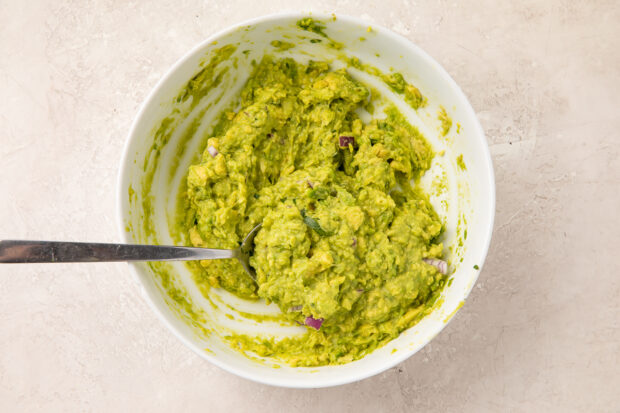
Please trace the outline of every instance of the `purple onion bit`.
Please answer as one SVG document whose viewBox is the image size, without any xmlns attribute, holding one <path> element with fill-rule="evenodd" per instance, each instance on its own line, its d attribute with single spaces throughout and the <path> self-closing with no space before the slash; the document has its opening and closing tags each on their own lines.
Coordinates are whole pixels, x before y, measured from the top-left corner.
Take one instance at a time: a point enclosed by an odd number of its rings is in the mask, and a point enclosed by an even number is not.
<svg viewBox="0 0 620 413">
<path fill-rule="evenodd" d="M 431 258 L 424 258 L 423 261 L 424 262 L 430 265 L 435 267 L 441 274 L 446 275 L 448 272 L 448 266 L 447 262 L 439 259 Z"/>
<path fill-rule="evenodd" d="M 357 245 L 357 239 L 354 237 L 352 237 L 352 246 L 354 249 Z"/>
<path fill-rule="evenodd" d="M 290 312 L 294 312 L 301 311 L 303 306 L 301 305 L 297 305 L 295 306 L 291 306 L 288 311 Z"/>
<path fill-rule="evenodd" d="M 320 329 L 322 324 L 324 320 L 323 318 L 318 319 L 314 319 L 314 318 L 310 316 L 305 318 L 305 325 L 306 325 L 315 329 L 318 330 Z"/>
<path fill-rule="evenodd" d="M 348 148 L 349 145 L 353 145 L 355 142 L 355 138 L 352 136 L 340 136 L 339 139 L 339 147 L 343 149 L 346 148 Z"/>
<path fill-rule="evenodd" d="M 207 150 L 212 157 L 215 158 L 218 154 L 219 153 L 217 149 L 216 148 L 212 146 L 208 146 L 207 149 Z"/>
</svg>

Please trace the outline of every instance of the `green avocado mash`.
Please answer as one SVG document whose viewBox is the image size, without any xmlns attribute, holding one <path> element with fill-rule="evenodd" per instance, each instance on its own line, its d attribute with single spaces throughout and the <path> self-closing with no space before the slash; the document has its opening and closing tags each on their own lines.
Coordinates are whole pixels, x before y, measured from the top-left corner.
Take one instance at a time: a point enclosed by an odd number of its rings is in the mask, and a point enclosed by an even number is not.
<svg viewBox="0 0 620 413">
<path fill-rule="evenodd" d="M 310 61 L 306 66 L 289 58 L 278 60 L 266 56 L 254 69 L 232 111 L 224 113 L 209 139 L 199 162 L 188 170 L 184 228 L 195 247 L 236 248 L 251 228 L 262 221 L 263 225 L 255 240 L 255 252 L 250 262 L 257 272 L 256 284 L 235 260 L 201 261 L 194 278 L 201 287 L 221 287 L 242 298 L 264 300 L 278 305 L 286 319 L 307 326 L 306 334 L 277 340 L 269 337 L 231 334 L 227 337 L 233 347 L 250 354 L 277 359 L 293 366 L 313 366 L 345 363 L 358 359 L 391 340 L 429 313 L 447 280 L 435 267 L 424 262 L 423 258 L 441 258 L 443 248 L 439 238 L 443 230 L 441 221 L 418 184 L 420 176 L 430 167 L 433 151 L 422 135 L 392 106 L 385 108 L 383 117 L 364 123 L 355 111 L 367 104 L 369 89 L 351 77 L 345 69 L 331 70 L 327 62 Z M 401 78 L 393 78 L 395 88 L 406 88 Z M 308 30 L 323 35 L 320 27 L 308 26 Z"/>
<path fill-rule="evenodd" d="M 447 112 L 443 106 L 440 106 L 440 109 L 438 115 L 438 120 L 440 121 L 441 125 L 441 130 L 442 136 L 446 136 L 450 130 L 452 126 L 452 121 Z"/>
</svg>

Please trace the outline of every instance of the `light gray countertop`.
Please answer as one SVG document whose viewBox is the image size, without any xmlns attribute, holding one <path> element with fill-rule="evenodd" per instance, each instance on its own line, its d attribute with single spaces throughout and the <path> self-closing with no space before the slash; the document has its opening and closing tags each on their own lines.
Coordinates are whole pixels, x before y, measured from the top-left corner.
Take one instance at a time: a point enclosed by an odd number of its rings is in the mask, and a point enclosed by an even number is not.
<svg viewBox="0 0 620 413">
<path fill-rule="evenodd" d="M 620 399 L 620 267 L 618 258 L 620 223 L 620 4 L 616 1 L 469 1 L 409 2 L 315 1 L 314 10 L 354 15 L 402 34 L 436 57 L 468 95 L 487 135 L 496 171 L 497 209 L 495 232 L 487 263 L 466 305 L 440 335 L 411 359 L 373 378 L 337 388 L 304 391 L 274 388 L 246 381 L 214 367 L 190 351 L 163 326 L 142 299 L 124 264 L 0 266 L 0 410 L 63 411 L 246 411 L 257 412 L 542 411 L 617 411 Z M 115 218 L 115 185 L 123 143 L 139 105 L 165 71 L 188 50 L 214 32 L 246 19 L 282 10 L 306 9 L 308 3 L 300 0 L 143 2 L 113 1 L 80 2 L 4 0 L 0 10 L 0 237 L 118 242 Z"/>
</svg>

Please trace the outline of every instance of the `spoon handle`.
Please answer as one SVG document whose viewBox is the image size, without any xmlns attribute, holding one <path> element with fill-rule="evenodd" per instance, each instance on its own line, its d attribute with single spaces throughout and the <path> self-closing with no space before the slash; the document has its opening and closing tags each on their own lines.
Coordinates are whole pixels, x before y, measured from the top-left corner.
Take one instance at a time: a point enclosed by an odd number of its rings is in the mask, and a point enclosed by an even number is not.
<svg viewBox="0 0 620 413">
<path fill-rule="evenodd" d="M 236 258 L 240 252 L 236 250 L 213 249 L 189 247 L 146 245 L 67 242 L 45 241 L 1 240 L 0 245 L 0 263 L 33 263 L 72 262 L 107 262 L 130 261 L 164 261 L 217 259 Z"/>
</svg>

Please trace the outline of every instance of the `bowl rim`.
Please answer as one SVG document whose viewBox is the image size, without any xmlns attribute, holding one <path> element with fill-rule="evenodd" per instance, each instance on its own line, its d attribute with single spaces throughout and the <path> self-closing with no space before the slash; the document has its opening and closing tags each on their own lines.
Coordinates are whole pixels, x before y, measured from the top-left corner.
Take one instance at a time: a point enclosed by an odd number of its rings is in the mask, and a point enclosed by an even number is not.
<svg viewBox="0 0 620 413">
<path fill-rule="evenodd" d="M 475 274 L 469 287 L 464 293 L 463 302 L 468 297 L 481 272 L 489 250 L 495 219 L 496 193 L 494 171 L 489 148 L 484 131 L 468 98 L 451 76 L 439 63 L 421 48 L 405 37 L 381 25 L 365 21 L 360 18 L 338 13 L 321 13 L 298 11 L 290 11 L 264 15 L 240 22 L 212 34 L 189 50 L 172 65 L 159 80 L 143 100 L 129 130 L 122 149 L 121 163 L 117 177 L 116 208 L 116 216 L 118 228 L 122 241 L 128 243 L 132 242 L 125 228 L 123 209 L 123 181 L 128 172 L 130 161 L 129 148 L 135 137 L 136 130 L 156 94 L 186 61 L 214 41 L 243 27 L 270 21 L 297 19 L 308 17 L 324 20 L 335 19 L 358 25 L 370 25 L 378 33 L 391 39 L 398 44 L 411 49 L 444 77 L 447 81 L 449 86 L 466 104 L 464 108 L 468 117 L 472 119 L 474 129 L 471 134 L 480 140 L 485 162 L 484 169 L 489 181 L 488 198 L 489 221 L 485 233 L 484 244 L 480 250 L 479 269 Z M 162 323 L 182 342 L 202 358 L 225 371 L 258 383 L 287 388 L 321 388 L 341 385 L 358 381 L 374 376 L 391 368 L 412 356 L 425 346 L 443 330 L 454 317 L 451 317 L 434 331 L 423 344 L 394 357 L 387 359 L 385 363 L 354 375 L 331 380 L 323 378 L 319 384 L 314 379 L 306 382 L 291 382 L 284 377 L 280 378 L 264 377 L 230 365 L 205 351 L 187 338 L 172 324 L 163 310 L 158 307 L 145 290 L 136 266 L 130 263 L 130 272 L 139 286 L 143 297 Z"/>
</svg>

